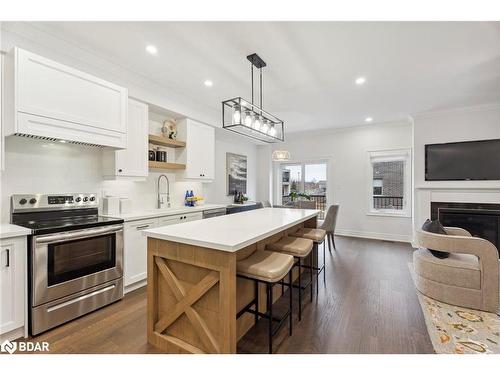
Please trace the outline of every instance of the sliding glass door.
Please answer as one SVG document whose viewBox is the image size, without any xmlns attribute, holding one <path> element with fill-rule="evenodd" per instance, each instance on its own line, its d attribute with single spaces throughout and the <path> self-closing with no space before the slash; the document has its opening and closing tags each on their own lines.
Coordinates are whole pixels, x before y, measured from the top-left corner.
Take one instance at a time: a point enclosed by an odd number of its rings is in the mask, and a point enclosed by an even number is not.
<svg viewBox="0 0 500 375">
<path fill-rule="evenodd" d="M 280 165 L 281 183 L 281 200 L 283 205 L 290 205 L 299 200 L 311 201 L 315 202 L 316 209 L 321 210 L 320 219 L 323 219 L 326 206 L 327 172 L 327 162 L 305 162 L 303 163 L 284 163 Z"/>
</svg>

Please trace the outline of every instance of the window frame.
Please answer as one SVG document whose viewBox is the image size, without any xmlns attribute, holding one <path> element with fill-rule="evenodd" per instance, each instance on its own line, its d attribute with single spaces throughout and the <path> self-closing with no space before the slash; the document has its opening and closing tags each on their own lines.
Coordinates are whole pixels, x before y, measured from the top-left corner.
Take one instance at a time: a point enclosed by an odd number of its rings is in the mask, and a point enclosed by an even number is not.
<svg viewBox="0 0 500 375">
<path fill-rule="evenodd" d="M 412 217 L 412 164 L 411 149 L 398 149 L 396 150 L 368 151 L 367 154 L 367 178 L 366 183 L 367 189 L 367 215 L 372 216 Z M 373 163 L 378 162 L 397 161 L 401 160 L 405 161 L 403 182 L 404 186 L 403 205 L 403 210 L 387 209 L 375 209 L 373 203 Z"/>
</svg>

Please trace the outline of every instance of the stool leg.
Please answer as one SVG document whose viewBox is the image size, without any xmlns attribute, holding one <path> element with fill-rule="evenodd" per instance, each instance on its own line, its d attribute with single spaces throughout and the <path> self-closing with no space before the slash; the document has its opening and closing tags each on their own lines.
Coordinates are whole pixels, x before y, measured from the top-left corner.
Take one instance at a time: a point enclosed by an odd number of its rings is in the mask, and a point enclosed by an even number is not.
<svg viewBox="0 0 500 375">
<path fill-rule="evenodd" d="M 259 303 L 259 288 L 258 283 L 255 279 L 254 284 L 255 303 L 255 307 L 256 313 L 254 318 L 255 320 L 255 326 L 258 322 Z"/>
<path fill-rule="evenodd" d="M 272 328 L 273 316 L 272 312 L 273 300 L 273 285 L 268 283 L 267 285 L 269 306 L 268 311 L 269 309 L 269 317 L 268 348 L 268 353 L 272 355 L 272 347 L 273 335 Z"/>
<path fill-rule="evenodd" d="M 323 245 L 323 263 L 324 261 L 323 268 L 323 273 L 324 283 L 326 286 L 326 250 L 325 252 L 326 245 L 324 240 Z"/>
<path fill-rule="evenodd" d="M 292 301 L 293 300 L 292 295 L 292 268 L 289 273 L 289 286 L 290 284 L 289 290 L 290 294 L 289 303 L 290 314 L 289 319 L 289 336 L 293 335 L 292 334 L 292 325 L 293 317 L 292 319 L 293 314 Z"/>
<path fill-rule="evenodd" d="M 336 250 L 335 239 L 334 240 L 334 235 L 332 232 L 331 237 L 332 241 L 334 250 Z"/>
<path fill-rule="evenodd" d="M 310 301 L 313 302 L 313 273 L 312 275 L 313 269 L 313 262 L 314 248 L 312 252 L 311 250 L 310 259 L 310 287 L 311 291 Z M 317 271 L 315 271 L 316 273 L 317 275 Z M 316 248 L 317 250 L 317 245 Z"/>
<path fill-rule="evenodd" d="M 315 266 L 316 272 L 316 286 L 317 296 L 319 292 L 319 254 L 319 244 L 316 244 L 316 262 Z"/>
<path fill-rule="evenodd" d="M 302 279 L 301 274 L 301 258 L 298 258 L 298 267 L 299 273 L 298 277 L 299 285 L 298 292 L 299 290 L 299 321 L 301 321 L 302 313 L 302 287 L 301 289 L 302 284 L 301 279 Z"/>
</svg>

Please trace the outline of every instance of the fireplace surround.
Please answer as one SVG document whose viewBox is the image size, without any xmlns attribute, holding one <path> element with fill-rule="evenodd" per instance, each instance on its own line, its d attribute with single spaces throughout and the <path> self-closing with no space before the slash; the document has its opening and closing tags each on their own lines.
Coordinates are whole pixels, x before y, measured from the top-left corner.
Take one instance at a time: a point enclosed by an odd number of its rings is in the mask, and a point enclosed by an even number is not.
<svg viewBox="0 0 500 375">
<path fill-rule="evenodd" d="M 500 204 L 486 203 L 470 203 L 448 202 L 431 202 L 431 220 L 439 219 L 443 226 L 458 227 L 465 229 L 470 232 L 473 236 L 483 238 L 493 243 L 496 247 L 500 254 Z"/>
</svg>

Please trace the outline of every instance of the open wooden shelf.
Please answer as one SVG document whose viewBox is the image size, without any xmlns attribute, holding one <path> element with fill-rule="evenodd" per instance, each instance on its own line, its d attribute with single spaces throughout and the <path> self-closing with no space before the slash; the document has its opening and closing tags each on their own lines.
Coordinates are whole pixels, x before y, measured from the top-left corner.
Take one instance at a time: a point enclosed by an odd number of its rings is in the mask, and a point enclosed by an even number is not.
<svg viewBox="0 0 500 375">
<path fill-rule="evenodd" d="M 185 169 L 185 164 L 175 163 L 164 162 L 152 161 L 148 161 L 149 165 L 149 168 L 156 169 L 174 169 L 178 170 L 181 169 Z"/>
<path fill-rule="evenodd" d="M 155 135 L 151 135 L 150 133 L 149 137 L 149 141 L 150 143 L 162 146 L 176 148 L 186 147 L 186 142 L 167 138 L 161 136 Z"/>
</svg>

